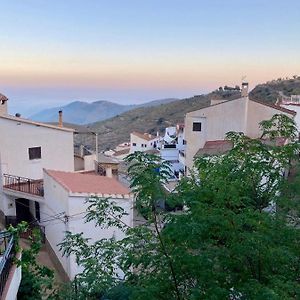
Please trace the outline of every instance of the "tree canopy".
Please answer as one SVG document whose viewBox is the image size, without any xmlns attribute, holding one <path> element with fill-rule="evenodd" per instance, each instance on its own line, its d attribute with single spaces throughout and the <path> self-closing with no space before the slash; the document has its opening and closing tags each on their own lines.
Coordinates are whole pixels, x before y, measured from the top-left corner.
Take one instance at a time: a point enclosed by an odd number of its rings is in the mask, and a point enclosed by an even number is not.
<svg viewBox="0 0 300 300">
<path fill-rule="evenodd" d="M 261 123 L 262 135 L 260 139 L 251 139 L 241 133 L 228 133 L 226 138 L 232 142 L 233 148 L 223 155 L 201 157 L 195 160 L 195 167 L 190 177 L 182 179 L 173 193 L 167 193 L 163 187 L 169 176 L 169 166 L 156 156 L 142 153 L 133 154 L 127 157 L 132 188 L 136 196 L 135 208 L 145 219 L 145 223 L 129 229 L 122 221 L 123 210 L 108 199 L 91 197 L 86 221 L 94 219 L 100 227 L 117 226 L 127 234 L 121 242 L 114 239 L 103 239 L 92 243 L 81 234 L 68 233 L 61 247 L 66 255 L 74 254 L 78 262 L 85 270 L 77 276 L 68 294 L 68 298 L 81 299 L 156 299 L 296 299 L 300 298 L 300 265 L 299 198 L 297 198 L 299 180 L 296 176 L 293 181 L 285 179 L 288 170 L 298 162 L 299 145 L 296 139 L 296 127 L 294 121 L 283 115 L 275 115 L 272 119 Z M 170 207 L 182 206 L 184 210 L 167 212 L 163 207 L 165 202 Z"/>
</svg>

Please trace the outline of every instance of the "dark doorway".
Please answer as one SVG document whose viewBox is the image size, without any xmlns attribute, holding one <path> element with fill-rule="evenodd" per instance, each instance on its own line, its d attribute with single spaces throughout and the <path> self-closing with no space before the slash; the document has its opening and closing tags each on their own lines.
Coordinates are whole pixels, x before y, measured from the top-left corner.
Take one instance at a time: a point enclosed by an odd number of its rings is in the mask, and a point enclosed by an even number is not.
<svg viewBox="0 0 300 300">
<path fill-rule="evenodd" d="M 17 198 L 15 202 L 16 204 L 16 211 L 17 223 L 21 222 L 22 221 L 30 222 L 34 219 L 33 218 L 30 212 L 29 205 L 29 201 L 28 199 L 20 198 L 18 200 Z"/>
</svg>

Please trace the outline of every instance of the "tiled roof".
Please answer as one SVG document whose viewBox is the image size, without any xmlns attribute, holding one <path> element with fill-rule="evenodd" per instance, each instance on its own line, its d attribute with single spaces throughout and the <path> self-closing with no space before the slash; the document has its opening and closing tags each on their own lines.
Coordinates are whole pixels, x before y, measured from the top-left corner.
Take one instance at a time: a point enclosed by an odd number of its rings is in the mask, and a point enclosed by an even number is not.
<svg viewBox="0 0 300 300">
<path fill-rule="evenodd" d="M 267 103 L 257 100 L 249 99 L 250 101 L 258 103 L 262 105 L 270 107 L 278 110 L 292 115 L 296 115 L 296 112 L 292 110 L 276 105 L 275 104 Z"/>
<path fill-rule="evenodd" d="M 113 156 L 117 156 L 122 155 L 129 154 L 130 150 L 128 147 L 127 149 L 125 149 L 117 151 L 114 152 Z"/>
<path fill-rule="evenodd" d="M 213 141 L 207 141 L 204 146 L 204 147 L 199 149 L 196 154 L 195 156 L 201 156 L 205 154 L 214 155 L 220 154 L 224 153 L 228 151 L 232 148 L 232 144 L 230 141 L 226 140 L 215 140 Z"/>
<path fill-rule="evenodd" d="M 116 179 L 103 176 L 88 174 L 50 170 L 44 170 L 44 171 L 67 190 L 73 193 L 79 193 L 100 195 L 129 195 L 130 191 L 119 182 Z"/>
<path fill-rule="evenodd" d="M 64 127 L 60 127 L 44 123 L 32 121 L 33 120 L 26 119 L 19 117 L 17 117 L 9 115 L 0 115 L 0 118 L 9 120 L 14 121 L 20 123 L 24 123 L 37 126 L 38 127 L 44 127 L 59 130 L 71 132 L 74 132 L 74 130 L 69 128 Z"/>
<path fill-rule="evenodd" d="M 148 133 L 132 132 L 132 134 L 145 140 L 150 141 L 156 138 L 156 136 L 154 136 Z"/>
<path fill-rule="evenodd" d="M 102 153 L 99 153 L 98 156 L 98 161 L 99 163 L 110 164 L 119 164 L 119 162 L 117 160 Z"/>
</svg>

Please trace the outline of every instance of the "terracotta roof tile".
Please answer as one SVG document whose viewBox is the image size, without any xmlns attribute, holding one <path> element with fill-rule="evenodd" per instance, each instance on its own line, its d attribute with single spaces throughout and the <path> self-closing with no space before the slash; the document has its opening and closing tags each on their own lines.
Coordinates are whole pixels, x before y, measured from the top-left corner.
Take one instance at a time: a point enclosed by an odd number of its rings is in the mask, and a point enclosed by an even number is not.
<svg viewBox="0 0 300 300">
<path fill-rule="evenodd" d="M 117 151 L 114 152 L 113 156 L 117 156 L 127 154 L 129 154 L 130 150 L 128 147 L 127 149 L 125 149 Z"/>
<path fill-rule="evenodd" d="M 61 185 L 70 192 L 77 193 L 99 194 L 116 195 L 127 195 L 131 192 L 119 182 L 116 179 L 103 176 L 89 174 L 85 174 L 72 172 L 68 172 L 52 170 L 44 170 L 45 172 Z"/>
<path fill-rule="evenodd" d="M 132 132 L 132 134 L 141 138 L 145 140 L 150 141 L 156 138 L 156 136 L 154 136 L 148 133 L 146 133 L 134 132 L 136 131 Z"/>
<path fill-rule="evenodd" d="M 278 110 L 292 115 L 296 115 L 296 112 L 292 110 L 286 108 L 273 104 L 267 103 L 257 100 L 250 99 L 250 101 L 258 103 L 262 105 L 270 107 Z"/>
<path fill-rule="evenodd" d="M 205 154 L 212 155 L 216 155 L 225 153 L 231 149 L 232 148 L 232 144 L 230 141 L 226 140 L 215 140 L 213 141 L 207 141 L 204 146 L 204 147 L 199 149 L 195 155 L 196 156 L 201 156 Z"/>
</svg>

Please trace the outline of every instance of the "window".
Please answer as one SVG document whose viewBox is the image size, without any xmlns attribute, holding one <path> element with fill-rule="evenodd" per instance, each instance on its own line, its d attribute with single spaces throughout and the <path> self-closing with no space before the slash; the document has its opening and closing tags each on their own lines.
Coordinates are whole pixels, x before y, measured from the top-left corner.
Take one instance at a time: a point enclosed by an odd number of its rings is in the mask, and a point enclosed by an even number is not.
<svg viewBox="0 0 300 300">
<path fill-rule="evenodd" d="M 201 131 L 201 122 L 194 122 L 193 125 L 193 131 Z"/>
<path fill-rule="evenodd" d="M 41 147 L 33 147 L 28 149 L 29 155 L 29 159 L 32 160 L 37 159 L 41 159 Z"/>
<path fill-rule="evenodd" d="M 183 145 L 186 145 L 187 143 L 187 142 L 184 138 L 183 140 Z"/>
<path fill-rule="evenodd" d="M 136 146 L 136 143 L 131 144 L 134 146 Z"/>
</svg>

